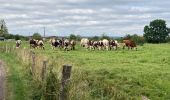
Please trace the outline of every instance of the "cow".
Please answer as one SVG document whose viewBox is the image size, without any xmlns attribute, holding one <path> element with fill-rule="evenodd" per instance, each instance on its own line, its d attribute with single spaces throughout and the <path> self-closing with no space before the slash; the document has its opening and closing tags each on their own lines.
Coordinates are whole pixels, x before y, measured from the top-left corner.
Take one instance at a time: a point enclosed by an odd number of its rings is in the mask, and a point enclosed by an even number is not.
<svg viewBox="0 0 170 100">
<path fill-rule="evenodd" d="M 88 45 L 88 47 L 90 50 L 94 50 L 94 46 L 93 45 L 94 41 L 93 40 L 89 40 Z"/>
<path fill-rule="evenodd" d="M 76 42 L 73 40 L 71 40 L 70 43 L 71 50 L 75 50 L 75 48 Z"/>
<path fill-rule="evenodd" d="M 104 48 L 108 51 L 109 49 L 109 41 L 107 39 L 103 39 L 103 42 L 102 40 Z"/>
<path fill-rule="evenodd" d="M 65 39 L 64 42 L 64 50 L 67 51 L 69 50 L 69 47 L 70 43 L 68 39 Z"/>
<path fill-rule="evenodd" d="M 89 48 L 89 40 L 86 38 L 82 38 L 80 43 L 82 47 Z"/>
<path fill-rule="evenodd" d="M 36 48 L 38 45 L 36 40 L 32 39 L 30 39 L 29 44 L 30 44 L 30 48 Z"/>
<path fill-rule="evenodd" d="M 110 49 L 110 50 L 113 49 L 118 50 L 116 49 L 120 46 L 119 45 L 117 40 L 111 40 L 109 41 Z"/>
<path fill-rule="evenodd" d="M 124 50 L 126 46 L 127 48 L 128 46 L 128 50 L 131 49 L 135 48 L 137 51 L 137 46 L 135 42 L 131 40 L 123 40 L 124 45 L 123 48 Z"/>
<path fill-rule="evenodd" d="M 40 41 L 37 41 L 37 46 L 41 49 L 45 49 L 44 46 L 44 44 L 42 40 L 38 40 Z"/>
<path fill-rule="evenodd" d="M 99 46 L 99 42 L 98 41 L 94 41 L 93 44 L 94 51 L 96 48 L 97 50 Z"/>
<path fill-rule="evenodd" d="M 50 38 L 50 43 L 52 47 L 53 50 L 54 48 L 58 47 L 62 48 L 63 45 L 63 41 L 59 39 L 56 40 L 55 38 L 51 39 Z"/>
<path fill-rule="evenodd" d="M 16 48 L 19 48 L 20 46 L 22 41 L 21 40 L 17 40 L 16 43 Z"/>
<path fill-rule="evenodd" d="M 103 42 L 104 41 L 100 40 L 98 42 L 98 49 L 101 50 L 104 48 Z"/>
<path fill-rule="evenodd" d="M 44 46 L 44 44 L 42 40 L 39 40 L 31 39 L 29 43 L 30 43 L 30 48 L 35 48 L 33 49 L 38 48 L 45 49 Z"/>
</svg>

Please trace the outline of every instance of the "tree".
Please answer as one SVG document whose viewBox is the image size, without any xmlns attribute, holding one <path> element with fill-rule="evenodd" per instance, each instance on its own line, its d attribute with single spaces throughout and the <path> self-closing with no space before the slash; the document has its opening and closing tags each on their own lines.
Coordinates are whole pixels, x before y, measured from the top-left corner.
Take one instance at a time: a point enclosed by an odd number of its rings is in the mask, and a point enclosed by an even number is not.
<svg viewBox="0 0 170 100">
<path fill-rule="evenodd" d="M 149 25 L 150 26 L 146 25 L 144 28 L 144 37 L 147 42 L 152 43 L 161 43 L 166 42 L 167 36 L 168 38 L 169 31 L 168 27 L 167 29 L 166 22 L 164 20 L 158 19 L 157 20 L 151 21 Z"/>
<path fill-rule="evenodd" d="M 69 39 L 72 40 L 76 40 L 77 39 L 76 35 L 72 34 L 70 34 Z"/>
<path fill-rule="evenodd" d="M 15 40 L 20 40 L 21 36 L 17 34 L 15 36 Z"/>
<path fill-rule="evenodd" d="M 0 35 L 4 34 L 8 34 L 8 30 L 6 24 L 4 20 L 0 20 Z"/>
<path fill-rule="evenodd" d="M 42 36 L 38 33 L 34 33 L 32 37 L 34 39 L 38 40 L 42 40 Z"/>
</svg>

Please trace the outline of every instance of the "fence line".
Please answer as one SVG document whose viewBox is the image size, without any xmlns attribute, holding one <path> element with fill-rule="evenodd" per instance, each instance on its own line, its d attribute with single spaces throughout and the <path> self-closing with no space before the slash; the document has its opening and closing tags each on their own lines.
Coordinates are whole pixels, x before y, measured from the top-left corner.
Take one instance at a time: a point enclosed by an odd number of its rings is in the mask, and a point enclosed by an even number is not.
<svg viewBox="0 0 170 100">
<path fill-rule="evenodd" d="M 1 52 L 10 53 L 15 53 L 21 58 L 23 57 L 21 56 L 25 56 L 26 58 L 28 55 L 28 59 L 22 59 L 23 61 L 25 60 L 29 60 L 27 61 L 31 64 L 30 68 L 32 75 L 33 78 L 36 77 L 36 70 L 37 72 L 36 67 L 37 67 L 36 65 L 37 61 L 36 63 L 37 60 L 36 59 L 38 58 L 35 52 L 31 51 L 27 51 L 24 49 L 16 49 L 15 47 L 6 45 L 5 46 L 1 46 L 0 49 Z M 72 66 L 68 65 L 63 65 L 62 68 L 63 68 L 62 73 L 62 77 L 60 81 L 60 87 L 58 91 L 60 92 L 59 95 L 59 100 L 66 100 L 68 99 L 67 94 L 68 96 L 68 92 L 67 89 L 66 89 L 69 83 L 70 79 Z M 44 94 L 43 92 L 44 95 L 46 91 L 45 90 L 46 85 L 47 69 L 48 65 L 47 67 L 47 60 L 43 60 L 41 64 L 42 64 L 40 68 L 42 68 L 41 70 L 41 74 L 40 72 L 39 76 L 42 83 L 42 87 L 44 91 L 43 90 Z M 23 55 L 22 55 L 21 53 L 23 53 Z M 47 92 L 46 94 L 48 94 Z"/>
</svg>

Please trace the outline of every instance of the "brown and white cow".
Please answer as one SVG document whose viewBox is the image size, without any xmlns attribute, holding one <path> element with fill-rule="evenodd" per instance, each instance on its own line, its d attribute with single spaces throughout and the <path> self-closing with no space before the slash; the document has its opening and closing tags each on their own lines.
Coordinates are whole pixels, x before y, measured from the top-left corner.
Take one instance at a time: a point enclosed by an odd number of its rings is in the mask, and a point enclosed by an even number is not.
<svg viewBox="0 0 170 100">
<path fill-rule="evenodd" d="M 54 39 L 50 39 L 50 43 L 52 47 L 53 50 L 55 48 L 58 47 L 61 49 L 63 46 L 63 41 L 62 40 L 53 38 Z"/>
<path fill-rule="evenodd" d="M 64 42 L 64 50 L 67 51 L 69 50 L 69 47 L 70 43 L 68 39 L 65 39 Z"/>
<path fill-rule="evenodd" d="M 98 49 L 101 50 L 104 48 L 103 42 L 104 41 L 100 40 L 98 42 Z"/>
<path fill-rule="evenodd" d="M 28 42 L 30 43 L 30 48 L 38 48 L 45 49 L 44 46 L 44 44 L 42 40 L 38 40 L 32 39 Z"/>
<path fill-rule="evenodd" d="M 93 44 L 94 51 L 95 49 L 99 49 L 99 42 L 98 41 L 94 41 Z"/>
<path fill-rule="evenodd" d="M 21 45 L 22 40 L 21 42 L 21 40 L 17 40 L 16 43 L 16 48 L 19 48 Z"/>
<path fill-rule="evenodd" d="M 113 49 L 118 50 L 116 49 L 120 46 L 119 45 L 117 40 L 111 40 L 109 41 L 110 49 L 110 50 Z"/>
<path fill-rule="evenodd" d="M 70 41 L 70 45 L 71 49 L 70 47 L 71 50 L 75 50 L 75 48 L 76 42 L 73 40 Z"/>
<path fill-rule="evenodd" d="M 37 44 L 38 48 L 42 49 L 46 49 L 44 47 L 44 44 L 42 40 L 38 40 L 40 41 L 37 41 Z"/>
<path fill-rule="evenodd" d="M 124 50 L 126 46 L 127 48 L 128 46 L 128 50 L 131 49 L 135 48 L 137 51 L 137 46 L 135 42 L 131 40 L 123 40 L 124 45 L 123 48 Z"/>
<path fill-rule="evenodd" d="M 38 45 L 36 40 L 32 39 L 30 39 L 29 44 L 30 44 L 30 48 L 36 48 Z"/>
</svg>

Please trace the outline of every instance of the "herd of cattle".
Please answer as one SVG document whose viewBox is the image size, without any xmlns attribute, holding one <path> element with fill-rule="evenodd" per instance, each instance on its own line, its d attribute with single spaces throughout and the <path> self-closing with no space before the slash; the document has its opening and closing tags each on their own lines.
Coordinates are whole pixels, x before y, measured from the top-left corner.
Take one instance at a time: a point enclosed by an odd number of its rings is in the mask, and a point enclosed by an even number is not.
<svg viewBox="0 0 170 100">
<path fill-rule="evenodd" d="M 136 49 L 137 51 L 137 46 L 135 42 L 131 40 L 124 40 L 120 43 L 119 44 L 117 40 L 109 40 L 105 39 L 97 41 L 90 40 L 87 38 L 82 38 L 80 42 L 80 45 L 85 48 L 89 50 L 110 50 L 114 49 L 117 50 L 117 49 L 122 47 L 124 50 L 126 46 L 129 49 Z M 69 50 L 75 50 L 76 42 L 77 41 L 65 39 L 57 39 L 53 38 L 49 40 L 49 44 L 51 45 L 52 49 L 58 48 L 62 49 L 63 47 L 63 49 L 68 51 Z M 43 40 L 39 40 L 31 39 L 29 41 L 30 48 L 34 48 L 34 49 L 36 48 L 45 49 L 44 45 L 44 41 Z M 19 48 L 21 44 L 21 40 L 17 40 L 16 43 L 16 48 Z"/>
</svg>

